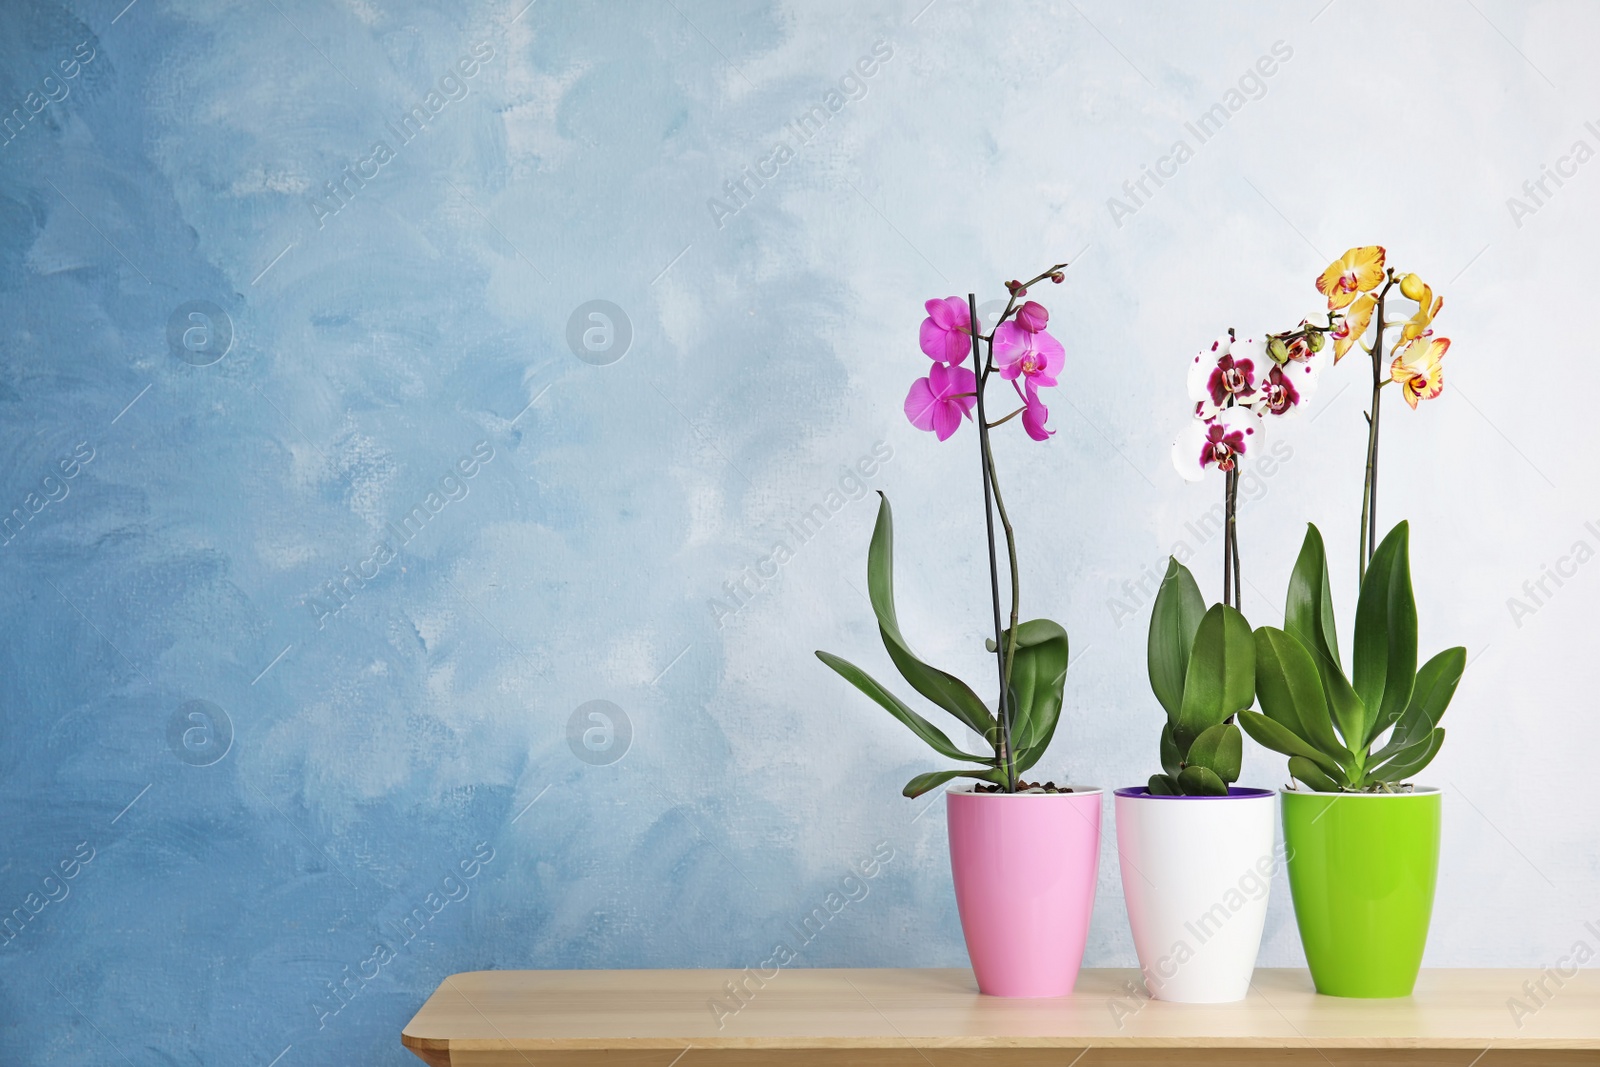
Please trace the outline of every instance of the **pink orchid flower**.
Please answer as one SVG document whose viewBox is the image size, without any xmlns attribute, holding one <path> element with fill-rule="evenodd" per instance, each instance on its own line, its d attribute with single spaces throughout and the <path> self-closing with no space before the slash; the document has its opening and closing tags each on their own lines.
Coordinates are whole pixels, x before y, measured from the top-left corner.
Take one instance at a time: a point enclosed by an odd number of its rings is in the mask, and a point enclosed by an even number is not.
<svg viewBox="0 0 1600 1067">
<path fill-rule="evenodd" d="M 975 373 L 964 367 L 937 362 L 931 368 L 928 376 L 916 380 L 909 390 L 904 405 L 905 414 L 912 425 L 921 430 L 935 432 L 941 442 L 952 436 L 959 427 L 963 417 L 971 418 L 977 384 Z"/>
<path fill-rule="evenodd" d="M 1027 384 L 1030 391 L 1040 386 L 1054 386 L 1064 363 L 1064 347 L 1060 342 L 1042 329 L 1036 332 L 1030 331 L 1017 322 L 1009 321 L 996 328 L 993 347 L 995 365 L 1004 379 L 1014 381 L 1021 377 Z"/>
<path fill-rule="evenodd" d="M 1200 481 L 1209 467 L 1225 472 L 1233 471 L 1241 458 L 1262 441 L 1265 435 L 1261 418 L 1248 407 L 1236 406 L 1220 410 L 1213 418 L 1192 420 L 1174 443 L 1172 453 L 1175 467 L 1187 481 Z"/>
<path fill-rule="evenodd" d="M 971 358 L 972 349 L 970 309 L 967 302 L 954 295 L 946 298 L 928 300 L 924 305 L 929 316 L 923 320 L 920 329 L 920 343 L 922 351 L 937 362 L 959 365 Z"/>
<path fill-rule="evenodd" d="M 1045 426 L 1049 416 L 1048 408 L 1039 400 L 1037 393 L 1030 382 L 1024 398 L 1025 405 L 1021 418 L 1024 429 L 1033 440 L 1044 441 L 1055 433 Z"/>
</svg>

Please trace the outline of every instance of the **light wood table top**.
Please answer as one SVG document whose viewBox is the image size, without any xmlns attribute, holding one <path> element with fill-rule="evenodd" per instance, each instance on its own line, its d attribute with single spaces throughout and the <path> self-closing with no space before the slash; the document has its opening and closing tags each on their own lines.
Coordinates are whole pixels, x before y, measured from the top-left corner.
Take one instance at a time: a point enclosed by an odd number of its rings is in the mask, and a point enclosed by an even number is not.
<svg viewBox="0 0 1600 1067">
<path fill-rule="evenodd" d="M 1532 970 L 1424 970 L 1413 998 L 1357 1000 L 1318 996 L 1304 970 L 1259 969 L 1247 1000 L 1220 1005 L 1179 1005 L 1147 1000 L 1136 970 L 1084 970 L 1072 997 L 1015 1001 L 981 996 L 966 969 L 786 969 L 764 978 L 748 970 L 474 971 L 447 978 L 402 1032 L 402 1044 L 431 1065 L 541 1067 L 600 1063 L 631 1067 L 805 1064 L 892 1064 L 910 1067 L 993 1064 L 1069 1066 L 1168 1064 L 1427 1065 L 1434 1067 L 1600 1064 L 1600 970 L 1583 970 L 1563 980 Z M 741 1001 L 730 995 L 729 984 L 742 983 Z M 1530 1011 L 1514 1013 L 1514 1000 Z"/>
</svg>

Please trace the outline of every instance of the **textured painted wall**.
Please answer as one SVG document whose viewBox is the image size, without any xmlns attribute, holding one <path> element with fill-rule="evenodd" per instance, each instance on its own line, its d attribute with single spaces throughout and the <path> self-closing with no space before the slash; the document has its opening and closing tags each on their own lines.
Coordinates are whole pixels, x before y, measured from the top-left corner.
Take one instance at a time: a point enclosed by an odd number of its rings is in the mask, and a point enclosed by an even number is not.
<svg viewBox="0 0 1600 1067">
<path fill-rule="evenodd" d="M 1109 786 L 1141 781 L 1155 765 L 1159 713 L 1142 675 L 1147 596 L 1128 589 L 1184 539 L 1217 487 L 1181 484 L 1166 459 L 1191 352 L 1225 327 L 1277 327 L 1316 307 L 1312 276 L 1346 245 L 1378 241 L 1446 294 L 1447 393 L 1417 414 L 1391 410 L 1383 510 L 1412 518 L 1424 648 L 1464 643 L 1474 654 L 1429 780 L 1449 789 L 1443 875 L 1428 963 L 1542 966 L 1588 934 L 1597 899 L 1593 613 L 1600 596 L 1592 305 L 1600 77 L 1588 54 L 1600 17 L 1587 3 L 1055 3 L 375 2 L 144 0 L 57 5 L 17 0 L 0 12 L 0 410 L 3 414 L 3 662 L 0 1022 L 8 1064 L 407 1063 L 397 1031 L 444 975 L 469 968 L 754 965 L 875 850 L 892 856 L 800 954 L 805 966 L 963 963 L 940 815 L 897 795 L 928 754 L 810 656 L 826 646 L 887 672 L 861 588 L 873 486 L 898 505 L 903 622 L 926 656 L 981 679 L 986 602 L 971 433 L 941 447 L 903 422 L 922 304 L 1072 256 L 1068 282 L 1047 294 L 1070 362 L 1049 445 L 1007 439 L 998 455 L 1020 526 L 1027 610 L 1067 623 L 1078 654 L 1049 774 Z M 1272 623 L 1304 521 L 1329 532 L 1348 624 L 1363 430 L 1359 392 L 1334 383 L 1281 439 L 1293 457 L 1255 489 L 1242 517 L 1247 613 Z M 1090 964 L 1133 963 L 1113 853 L 1106 854 Z M 1262 961 L 1295 965 L 1301 952 L 1280 880 Z M 1281 760 L 1252 750 L 1243 781 L 1281 784 Z M 1183 139 L 1191 150 L 1162 185 L 1136 183 Z M 1187 126 L 1222 101 L 1227 121 L 1202 143 Z"/>
</svg>

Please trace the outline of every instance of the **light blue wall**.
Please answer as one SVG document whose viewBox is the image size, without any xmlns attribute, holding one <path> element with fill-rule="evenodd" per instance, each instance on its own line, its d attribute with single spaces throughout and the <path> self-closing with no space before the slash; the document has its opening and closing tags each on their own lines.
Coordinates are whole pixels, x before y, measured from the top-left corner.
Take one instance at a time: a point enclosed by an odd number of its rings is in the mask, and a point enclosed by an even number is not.
<svg viewBox="0 0 1600 1067">
<path fill-rule="evenodd" d="M 1218 488 L 1182 485 L 1166 460 L 1190 353 L 1225 327 L 1277 328 L 1316 308 L 1312 277 L 1344 246 L 1378 240 L 1446 295 L 1447 393 L 1420 412 L 1389 411 L 1383 513 L 1413 519 L 1424 647 L 1463 643 L 1474 653 L 1432 781 L 1451 791 L 1432 965 L 1545 965 L 1583 937 L 1597 898 L 1593 617 L 1600 525 L 1593 473 L 1593 254 L 1600 164 L 1587 163 L 1533 201 L 1521 187 L 1583 142 L 1599 148 L 1593 9 L 1577 4 L 1242 3 L 930 3 L 501 2 L 140 0 L 16 3 L 0 13 L 0 111 L 15 115 L 0 151 L 0 508 L 28 516 L 0 550 L 5 691 L 0 729 L 0 908 L 32 916 L 0 943 L 0 1040 L 20 1064 L 407 1063 L 397 1031 L 444 975 L 473 968 L 754 965 L 879 845 L 893 856 L 801 955 L 804 965 L 961 965 L 941 813 L 897 796 L 905 778 L 936 763 L 810 656 L 824 646 L 888 671 L 860 590 L 873 508 L 847 473 L 863 461 L 897 505 L 902 619 L 925 655 L 982 680 L 986 593 L 970 431 L 942 446 L 903 423 L 922 304 L 1074 257 L 1067 284 L 1046 294 L 1070 361 L 1049 445 L 1007 438 L 998 455 L 1022 539 L 1026 609 L 1068 625 L 1077 655 L 1050 775 L 1111 787 L 1152 771 L 1159 714 L 1142 677 L 1145 600 L 1123 589 L 1160 564 Z M 1315 419 L 1281 429 L 1291 457 L 1243 512 L 1245 609 L 1273 623 L 1302 522 L 1315 519 L 1332 538 L 1347 623 L 1362 437 L 1359 391 L 1329 378 Z M 1106 851 L 1090 965 L 1132 965 L 1114 853 Z M 632 736 L 620 761 L 586 761 L 575 711 L 597 699 L 620 707 Z M 1278 43 L 1291 54 L 1203 145 L 1187 128 Z M 620 307 L 632 339 L 577 359 L 568 321 L 592 299 Z M 1280 880 L 1262 962 L 1297 965 L 1299 944 Z M 1182 138 L 1194 155 L 1135 202 L 1122 190 Z M 391 127 L 445 78 L 425 130 L 407 143 Z M 1281 761 L 1252 750 L 1244 781 L 1280 785 Z M 749 578 L 782 540 L 793 552 L 773 578 Z M 792 528 L 817 503 L 828 520 L 803 542 Z M 811 137 L 791 125 L 816 105 L 829 117 Z M 395 925 L 417 908 L 429 919 L 409 941 Z M 747 166 L 770 176 L 730 197 Z"/>
</svg>

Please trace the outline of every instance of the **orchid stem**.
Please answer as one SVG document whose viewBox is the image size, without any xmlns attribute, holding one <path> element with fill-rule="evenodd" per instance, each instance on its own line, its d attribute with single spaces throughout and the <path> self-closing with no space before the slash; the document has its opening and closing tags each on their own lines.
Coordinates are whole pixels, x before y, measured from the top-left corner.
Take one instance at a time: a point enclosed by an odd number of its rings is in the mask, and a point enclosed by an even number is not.
<svg viewBox="0 0 1600 1067">
<path fill-rule="evenodd" d="M 1228 471 L 1224 473 L 1224 553 L 1222 579 L 1223 605 L 1231 605 L 1232 579 L 1232 548 L 1231 544 L 1232 534 L 1231 497 L 1232 472 Z"/>
<path fill-rule="evenodd" d="M 1017 409 L 1006 416 L 992 423 L 988 424 L 991 429 L 1001 425 L 1025 411 L 1025 407 Z"/>
<path fill-rule="evenodd" d="M 979 436 L 990 569 L 997 666 L 1000 688 L 997 704 L 999 737 L 989 739 L 995 748 L 997 765 L 1005 771 L 1007 793 L 1014 793 L 1016 789 L 1011 741 L 1011 727 L 1008 696 L 1008 656 L 1001 650 L 1003 638 L 992 499 L 994 492 L 991 447 L 985 411 L 983 382 L 980 376 L 976 394 L 978 436 Z M 972 325 L 974 371 L 983 376 L 983 360 L 977 324 L 976 294 L 969 293 L 969 320 Z M 1006 529 L 1009 541 L 1010 528 L 1008 523 Z M 1015 588 L 1015 575 L 1013 567 L 1013 584 Z"/>
<path fill-rule="evenodd" d="M 991 451 L 988 457 L 990 483 L 992 487 L 995 504 L 999 513 L 1006 541 L 1012 594 L 1009 630 L 1006 637 L 1006 649 L 1003 661 L 1002 683 L 1004 691 L 1008 694 L 1017 643 L 1020 599 L 1020 587 L 1016 547 L 1013 528 L 1009 520 L 998 485 Z M 1008 751 L 1008 765 L 1007 772 L 1015 787 L 1015 749 Z"/>
<path fill-rule="evenodd" d="M 1242 611 L 1242 571 L 1237 532 L 1237 503 L 1239 472 L 1237 467 L 1230 473 L 1229 498 L 1227 512 L 1229 539 L 1232 549 L 1233 579 L 1234 583 L 1233 598 L 1233 606 Z"/>
<path fill-rule="evenodd" d="M 1364 581 L 1366 569 L 1375 550 L 1376 512 L 1376 499 L 1378 472 L 1381 389 L 1384 383 L 1381 373 L 1383 353 L 1384 310 L 1387 293 L 1394 283 L 1392 277 L 1377 296 L 1375 315 L 1378 325 L 1371 350 L 1372 382 L 1371 408 L 1367 414 L 1368 428 L 1368 442 L 1364 481 L 1361 523 L 1359 580 Z"/>
</svg>

